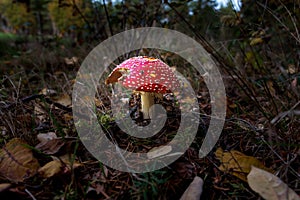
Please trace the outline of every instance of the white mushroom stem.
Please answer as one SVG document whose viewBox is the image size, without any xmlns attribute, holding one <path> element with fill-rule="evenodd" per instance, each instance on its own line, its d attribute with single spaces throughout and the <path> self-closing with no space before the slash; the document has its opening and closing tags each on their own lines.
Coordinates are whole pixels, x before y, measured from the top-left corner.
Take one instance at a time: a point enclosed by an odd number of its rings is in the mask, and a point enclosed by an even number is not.
<svg viewBox="0 0 300 200">
<path fill-rule="evenodd" d="M 155 115 L 155 111 L 153 108 L 150 112 L 150 108 L 153 104 L 154 106 L 154 101 L 155 97 L 162 99 L 163 95 L 160 93 L 144 92 L 140 92 L 141 100 L 141 111 L 143 114 L 143 118 L 146 119 L 150 119 Z"/>
</svg>

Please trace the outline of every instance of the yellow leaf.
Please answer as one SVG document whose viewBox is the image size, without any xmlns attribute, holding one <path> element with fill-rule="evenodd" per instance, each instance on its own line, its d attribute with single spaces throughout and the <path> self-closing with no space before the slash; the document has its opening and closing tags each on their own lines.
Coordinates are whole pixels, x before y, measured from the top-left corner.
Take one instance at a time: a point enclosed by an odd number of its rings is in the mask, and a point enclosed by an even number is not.
<svg viewBox="0 0 300 200">
<path fill-rule="evenodd" d="M 32 177 L 37 171 L 39 167 L 39 164 L 36 158 L 34 158 L 31 149 L 27 148 L 27 143 L 22 140 L 18 138 L 15 138 L 11 140 L 0 150 L 0 176 L 4 177 L 9 180 L 15 182 L 21 182 L 28 178 Z"/>
<path fill-rule="evenodd" d="M 219 147 L 215 153 L 215 154 L 218 160 L 220 160 L 221 164 L 219 168 L 222 171 L 233 175 L 239 178 L 244 181 L 247 181 L 246 175 L 250 172 L 251 168 L 251 166 L 253 166 L 270 171 L 272 171 L 271 170 L 265 167 L 259 160 L 254 157 L 250 156 L 248 156 L 238 151 L 234 150 L 228 151 L 230 152 L 225 152 L 220 148 Z"/>
<path fill-rule="evenodd" d="M 54 161 L 51 161 L 46 164 L 38 170 L 39 173 L 42 177 L 47 178 L 53 177 L 54 175 L 58 174 L 62 171 L 62 167 L 63 165 L 61 161 L 57 160 L 52 160 Z"/>
<path fill-rule="evenodd" d="M 279 178 L 268 172 L 255 167 L 252 167 L 251 171 L 247 177 L 249 185 L 253 190 L 261 195 L 264 199 L 269 200 L 300 200 L 300 197 L 281 180 Z"/>
<path fill-rule="evenodd" d="M 82 164 L 76 161 L 72 162 L 70 160 L 70 155 L 66 154 L 66 155 L 60 157 L 60 159 L 57 159 L 57 158 L 54 160 L 49 162 L 39 169 L 38 171 L 41 176 L 45 178 L 49 178 L 59 174 L 65 173 L 70 171 L 72 167 L 74 169 L 81 166 Z"/>
<path fill-rule="evenodd" d="M 263 39 L 261 38 L 253 38 L 252 40 L 251 38 L 250 45 L 252 46 L 263 43 Z"/>
<path fill-rule="evenodd" d="M 53 101 L 62 105 L 66 106 L 66 107 L 71 105 L 72 103 L 70 96 L 67 94 L 61 94 L 61 95 L 54 97 L 53 96 Z"/>
</svg>

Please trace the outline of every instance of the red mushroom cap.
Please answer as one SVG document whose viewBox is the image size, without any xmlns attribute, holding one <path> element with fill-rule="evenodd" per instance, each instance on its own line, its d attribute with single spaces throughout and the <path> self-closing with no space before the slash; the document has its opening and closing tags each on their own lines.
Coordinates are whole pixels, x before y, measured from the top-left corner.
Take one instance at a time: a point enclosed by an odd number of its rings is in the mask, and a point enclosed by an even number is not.
<svg viewBox="0 0 300 200">
<path fill-rule="evenodd" d="M 163 62 L 159 59 L 142 56 L 137 57 L 133 57 L 127 60 L 126 60 L 116 67 L 108 77 L 105 82 L 107 84 L 116 82 L 120 82 L 124 86 L 128 88 L 136 91 L 140 91 L 160 93 L 164 93 L 168 92 L 173 91 L 180 86 L 179 82 L 176 76 L 168 65 Z"/>
</svg>

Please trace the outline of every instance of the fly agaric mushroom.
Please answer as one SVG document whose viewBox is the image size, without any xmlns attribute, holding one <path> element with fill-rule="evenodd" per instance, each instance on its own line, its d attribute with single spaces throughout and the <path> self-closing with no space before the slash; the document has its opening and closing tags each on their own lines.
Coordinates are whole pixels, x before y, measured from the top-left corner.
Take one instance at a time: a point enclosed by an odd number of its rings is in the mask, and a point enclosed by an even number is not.
<svg viewBox="0 0 300 200">
<path fill-rule="evenodd" d="M 174 90 L 180 86 L 179 82 L 176 76 L 168 65 L 163 62 L 159 59 L 143 56 L 139 56 L 137 57 L 133 57 L 123 62 L 114 69 L 108 77 L 105 82 L 107 84 L 118 82 L 122 84 L 125 87 L 133 90 L 140 93 L 141 99 L 141 111 L 143 114 L 144 119 L 149 119 L 154 115 L 149 110 L 152 105 L 154 105 L 154 98 L 157 97 L 162 99 L 164 93 L 168 93 Z"/>
</svg>

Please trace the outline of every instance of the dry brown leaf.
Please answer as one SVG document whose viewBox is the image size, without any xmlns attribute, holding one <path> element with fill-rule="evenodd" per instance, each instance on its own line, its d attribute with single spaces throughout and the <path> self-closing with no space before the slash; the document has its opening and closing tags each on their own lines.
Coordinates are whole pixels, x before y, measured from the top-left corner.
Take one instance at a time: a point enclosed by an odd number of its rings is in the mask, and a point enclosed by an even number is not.
<svg viewBox="0 0 300 200">
<path fill-rule="evenodd" d="M 63 116 L 65 121 L 68 122 L 73 119 L 73 116 L 71 114 L 67 113 L 66 112 Z"/>
<path fill-rule="evenodd" d="M 288 73 L 291 74 L 295 74 L 297 71 L 296 66 L 293 64 L 289 64 L 288 67 Z"/>
<path fill-rule="evenodd" d="M 66 154 L 62 156 L 60 156 L 60 159 L 66 164 L 70 166 L 71 166 L 71 163 L 74 170 L 76 168 L 83 165 L 77 161 L 76 160 L 72 161 L 74 155 Z"/>
<path fill-rule="evenodd" d="M 300 200 L 300 197 L 281 180 L 277 177 L 270 173 L 261 169 L 254 167 L 252 167 L 250 172 L 247 177 L 249 185 L 253 190 L 261 195 L 264 199 L 269 200 Z"/>
<path fill-rule="evenodd" d="M 180 200 L 200 200 L 200 197 L 202 193 L 203 184 L 203 180 L 200 177 L 196 176 L 192 182 L 181 197 Z"/>
<path fill-rule="evenodd" d="M 72 102 L 71 103 L 71 99 L 70 95 L 66 94 L 67 93 L 59 94 L 58 95 L 57 91 L 51 89 L 46 88 L 42 89 L 39 93 L 40 94 L 42 94 L 48 97 L 50 97 L 50 99 L 54 102 L 58 103 L 67 107 L 68 106 L 70 106 Z"/>
<path fill-rule="evenodd" d="M 102 101 L 100 99 L 94 98 L 95 103 L 96 107 L 103 107 L 104 105 Z"/>
<path fill-rule="evenodd" d="M 275 96 L 276 95 L 276 91 L 274 87 L 274 85 L 272 81 L 267 81 L 267 85 L 270 93 L 271 93 L 272 96 Z"/>
<path fill-rule="evenodd" d="M 238 151 L 234 150 L 228 151 L 230 152 L 225 152 L 220 148 L 219 147 L 215 153 L 215 154 L 218 160 L 220 160 L 221 164 L 219 168 L 220 170 L 224 172 L 229 173 L 241 179 L 242 180 L 247 181 L 247 175 L 250 171 L 252 166 L 267 170 L 267 171 L 271 171 L 271 170 L 265 167 L 259 160 L 254 157 L 250 156 L 248 156 Z"/>
<path fill-rule="evenodd" d="M 43 104 L 42 102 L 40 106 L 40 104 L 35 104 L 34 109 L 34 114 L 37 119 L 41 122 L 47 121 L 47 116 L 48 116 L 47 112 L 43 109 L 42 104 Z"/>
<path fill-rule="evenodd" d="M 55 175 L 69 172 L 71 169 L 72 168 L 74 169 L 82 165 L 82 164 L 76 161 L 72 162 L 70 160 L 70 155 L 66 154 L 67 155 L 62 156 L 58 159 L 51 161 L 46 164 L 38 170 L 39 174 L 44 178 L 49 178 L 55 176 Z"/>
<path fill-rule="evenodd" d="M 42 177 L 47 178 L 53 177 L 54 175 L 58 174 L 62 171 L 63 165 L 63 163 L 61 161 L 57 160 L 52 160 L 54 161 L 51 161 L 46 164 L 38 170 L 39 173 Z"/>
<path fill-rule="evenodd" d="M 64 60 L 66 65 L 73 65 L 78 64 L 78 58 L 74 56 L 70 58 L 65 57 Z"/>
<path fill-rule="evenodd" d="M 66 106 L 66 107 L 71 105 L 72 104 L 71 97 L 67 94 L 63 94 L 59 95 L 55 97 L 52 98 L 53 101 L 62 105 Z"/>
<path fill-rule="evenodd" d="M 10 188 L 12 184 L 8 183 L 1 183 L 0 186 L 0 193 L 4 191 L 5 191 Z"/>
<path fill-rule="evenodd" d="M 15 138 L 11 140 L 0 150 L 0 175 L 11 181 L 16 182 L 21 182 L 28 178 L 32 177 L 37 171 L 39 167 L 39 164 L 36 158 L 34 158 L 31 149 L 28 148 L 26 142 L 18 138 Z"/>
<path fill-rule="evenodd" d="M 37 145 L 36 146 L 35 148 L 46 154 L 51 155 L 52 155 L 58 152 L 65 144 L 65 143 L 62 138 L 58 138 L 54 139 L 45 141 L 42 142 Z"/>
</svg>

